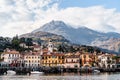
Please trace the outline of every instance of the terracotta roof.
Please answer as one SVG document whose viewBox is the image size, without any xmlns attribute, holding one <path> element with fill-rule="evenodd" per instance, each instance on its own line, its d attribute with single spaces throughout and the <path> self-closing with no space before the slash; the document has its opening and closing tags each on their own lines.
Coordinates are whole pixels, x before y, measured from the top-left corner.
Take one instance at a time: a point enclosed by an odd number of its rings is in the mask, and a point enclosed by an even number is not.
<svg viewBox="0 0 120 80">
<path fill-rule="evenodd" d="M 68 55 L 70 56 L 65 56 L 65 58 L 80 58 L 80 56 L 76 55 Z"/>
<path fill-rule="evenodd" d="M 12 51 L 6 51 L 2 54 L 19 54 L 19 52 L 14 50 L 10 50 Z"/>
<path fill-rule="evenodd" d="M 62 53 L 43 53 L 42 57 L 43 56 L 54 56 L 52 55 L 57 56 L 64 56 L 64 54 Z"/>
<path fill-rule="evenodd" d="M 40 53 L 38 52 L 27 52 L 23 54 L 26 56 L 29 55 L 40 55 Z"/>
</svg>

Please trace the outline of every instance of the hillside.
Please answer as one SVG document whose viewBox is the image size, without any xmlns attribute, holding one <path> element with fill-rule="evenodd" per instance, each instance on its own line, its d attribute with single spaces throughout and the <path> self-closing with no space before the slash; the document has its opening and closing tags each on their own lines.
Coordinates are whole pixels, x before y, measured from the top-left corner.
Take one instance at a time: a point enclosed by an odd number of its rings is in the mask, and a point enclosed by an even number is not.
<svg viewBox="0 0 120 80">
<path fill-rule="evenodd" d="M 48 42 L 50 40 L 51 40 L 56 44 L 69 43 L 69 41 L 62 36 L 60 35 L 58 35 L 51 33 L 39 31 L 37 32 L 24 34 L 19 37 L 31 38 L 35 41 L 40 41 L 44 44 Z"/>
<path fill-rule="evenodd" d="M 78 28 L 74 28 L 74 26 L 70 26 L 70 25 L 63 23 L 65 22 L 59 21 L 52 21 L 50 22 L 45 24 L 39 28 L 31 32 L 34 33 L 35 33 L 40 31 L 47 32 L 55 34 L 64 36 L 67 39 L 73 43 L 77 44 L 88 45 L 96 46 L 104 49 L 112 50 L 118 52 L 119 52 L 119 49 L 120 47 L 118 46 L 111 45 L 112 48 L 109 48 L 109 46 L 107 42 L 109 42 L 109 44 L 113 44 L 117 45 L 117 41 L 119 43 L 120 42 L 119 38 L 120 40 L 120 34 L 118 33 L 112 32 L 104 33 L 92 30 L 88 28 L 81 26 Z M 100 45 L 97 44 L 100 43 Z M 116 40 L 116 42 L 114 41 L 115 40 Z M 113 41 L 111 41 L 112 39 Z M 105 46 L 107 47 L 104 47 Z"/>
</svg>

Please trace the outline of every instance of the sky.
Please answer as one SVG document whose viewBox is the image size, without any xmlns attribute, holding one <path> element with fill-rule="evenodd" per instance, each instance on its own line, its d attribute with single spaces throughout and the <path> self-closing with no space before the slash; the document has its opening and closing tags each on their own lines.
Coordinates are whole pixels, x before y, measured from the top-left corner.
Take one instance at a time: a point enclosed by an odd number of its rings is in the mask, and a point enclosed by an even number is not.
<svg viewBox="0 0 120 80">
<path fill-rule="evenodd" d="M 116 32 L 120 33 L 120 9 L 119 4 L 120 6 L 120 0 L 0 0 L 0 36 L 8 37 L 12 37 L 16 35 L 16 34 L 20 35 L 23 34 L 28 33 L 42 26 L 42 25 L 51 21 L 54 20 L 64 21 L 67 24 L 71 25 L 76 28 L 83 26 L 87 27 L 94 30 L 102 32 Z"/>
</svg>

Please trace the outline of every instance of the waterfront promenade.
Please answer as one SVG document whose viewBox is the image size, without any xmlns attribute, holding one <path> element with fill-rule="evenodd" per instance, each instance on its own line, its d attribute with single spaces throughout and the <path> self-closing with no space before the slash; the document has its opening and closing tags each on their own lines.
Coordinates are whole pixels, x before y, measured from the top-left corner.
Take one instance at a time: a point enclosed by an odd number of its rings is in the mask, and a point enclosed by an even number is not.
<svg viewBox="0 0 120 80">
<path fill-rule="evenodd" d="M 7 74 L 7 73 L 8 70 L 12 70 L 16 72 L 16 74 L 20 75 L 23 74 L 31 74 L 31 71 L 35 71 L 33 70 L 37 71 L 42 72 L 46 74 L 50 73 L 48 74 L 53 73 L 51 74 L 58 73 L 73 72 L 74 73 L 94 73 L 94 70 L 97 70 L 101 72 L 99 73 L 108 72 L 120 72 L 120 68 L 88 68 L 90 67 L 86 68 L 67 68 L 53 67 L 45 67 L 35 68 L 37 69 L 33 68 L 20 68 L 16 67 L 12 68 L 5 67 L 1 67 L 0 70 L 0 75 Z"/>
</svg>

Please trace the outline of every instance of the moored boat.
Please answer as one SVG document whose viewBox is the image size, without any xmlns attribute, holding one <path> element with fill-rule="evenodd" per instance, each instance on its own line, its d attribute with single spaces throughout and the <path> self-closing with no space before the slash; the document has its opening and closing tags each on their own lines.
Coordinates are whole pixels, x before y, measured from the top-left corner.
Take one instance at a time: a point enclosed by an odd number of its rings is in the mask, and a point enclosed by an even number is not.
<svg viewBox="0 0 120 80">
<path fill-rule="evenodd" d="M 16 72 L 12 70 L 8 70 L 7 73 L 7 75 L 15 75 L 16 73 Z"/>
<path fill-rule="evenodd" d="M 93 73 L 100 73 L 100 71 L 98 70 L 93 70 Z"/>
<path fill-rule="evenodd" d="M 35 71 L 31 71 L 31 74 L 43 74 L 43 72 Z"/>
</svg>

